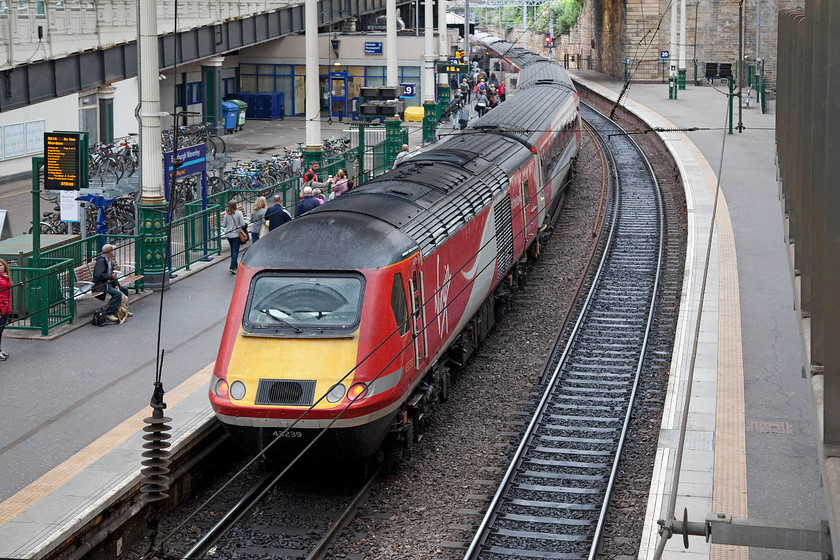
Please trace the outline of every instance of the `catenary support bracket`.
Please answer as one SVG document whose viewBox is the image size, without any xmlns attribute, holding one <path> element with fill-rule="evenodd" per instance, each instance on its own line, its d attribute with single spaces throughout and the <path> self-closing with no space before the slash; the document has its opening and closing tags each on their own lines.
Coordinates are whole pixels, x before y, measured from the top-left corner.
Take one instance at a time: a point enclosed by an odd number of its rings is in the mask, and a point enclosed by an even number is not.
<svg viewBox="0 0 840 560">
<path fill-rule="evenodd" d="M 750 546 L 754 547 L 798 551 L 820 552 L 823 560 L 834 560 L 833 552 L 828 522 L 823 520 L 821 524 L 763 519 L 734 517 L 723 513 L 709 513 L 704 522 L 688 522 L 687 510 L 684 510 L 683 520 L 674 519 L 670 521 L 659 520 L 660 534 L 666 539 L 673 535 L 682 535 L 684 548 L 689 548 L 688 536 L 704 536 L 707 542 L 723 545 Z"/>
</svg>

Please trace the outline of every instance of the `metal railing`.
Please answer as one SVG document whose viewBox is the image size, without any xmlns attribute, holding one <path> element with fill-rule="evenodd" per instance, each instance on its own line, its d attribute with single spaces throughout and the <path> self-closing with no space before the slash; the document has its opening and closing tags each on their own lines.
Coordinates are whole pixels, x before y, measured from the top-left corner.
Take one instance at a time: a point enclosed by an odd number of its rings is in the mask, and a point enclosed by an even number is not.
<svg viewBox="0 0 840 560">
<path fill-rule="evenodd" d="M 139 235 L 120 235 L 100 234 L 74 240 L 61 246 L 41 251 L 40 258 L 42 267 L 10 267 L 13 308 L 8 329 L 39 330 L 45 337 L 53 327 L 75 320 L 75 300 L 93 290 L 91 285 L 77 290 L 79 283 L 74 270 L 86 265 L 90 266 L 106 242 L 115 245 L 115 260 L 120 265 L 134 265 L 134 274 L 143 277 L 146 273 L 141 259 L 143 238 Z M 228 201 L 234 200 L 247 219 L 258 196 L 265 196 L 269 205 L 273 203 L 273 194 L 281 194 L 283 203 L 292 215 L 299 198 L 302 185 L 300 177 L 293 177 L 268 187 L 257 189 L 243 189 L 227 190 L 207 196 L 206 202 L 198 200 L 184 204 L 185 215 L 171 221 L 170 255 L 166 267 L 167 273 L 190 269 L 192 265 L 222 252 L 221 218 Z M 368 137 L 372 137 L 376 142 L 354 147 L 339 155 L 328 158 L 321 173 L 334 176 L 341 167 L 359 184 L 390 169 L 387 153 L 384 128 L 377 127 Z M 142 278 L 134 284 L 135 292 L 143 289 Z M 407 143 L 408 130 L 403 130 L 401 138 Z M 160 263 L 146 263 L 147 267 L 159 267 Z"/>
</svg>

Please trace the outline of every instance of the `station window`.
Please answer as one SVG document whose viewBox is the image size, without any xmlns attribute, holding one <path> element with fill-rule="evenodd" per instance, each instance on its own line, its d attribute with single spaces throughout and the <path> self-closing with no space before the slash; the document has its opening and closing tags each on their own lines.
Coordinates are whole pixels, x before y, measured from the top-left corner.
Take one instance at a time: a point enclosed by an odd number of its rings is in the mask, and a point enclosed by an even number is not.
<svg viewBox="0 0 840 560">
<path fill-rule="evenodd" d="M 79 96 L 79 131 L 88 131 L 88 137 L 89 145 L 93 146 L 98 140 L 98 119 L 97 96 L 94 92 L 93 94 Z"/>
<path fill-rule="evenodd" d="M 222 78 L 223 92 L 225 97 L 234 93 L 238 93 L 238 90 L 236 88 L 236 77 L 230 77 L 228 78 Z"/>
<path fill-rule="evenodd" d="M 188 104 L 196 104 L 201 103 L 203 99 L 202 84 L 199 80 L 198 82 L 191 82 L 187 84 L 187 94 L 188 98 L 187 100 Z"/>
<path fill-rule="evenodd" d="M 65 11 L 65 4 L 64 0 L 58 0 L 55 4 L 55 10 L 58 11 Z"/>
<path fill-rule="evenodd" d="M 399 332 L 400 336 L 404 335 L 409 331 L 408 312 L 404 287 L 402 277 L 400 273 L 395 273 L 393 280 L 391 299 L 391 305 Z"/>
<path fill-rule="evenodd" d="M 8 17 L 8 5 L 6 0 L 0 0 L 0 18 L 4 18 Z"/>
<path fill-rule="evenodd" d="M 70 4 L 70 7 L 71 11 L 80 11 L 81 7 L 80 2 L 79 0 L 72 0 Z"/>
<path fill-rule="evenodd" d="M 383 66 L 367 66 L 365 69 L 365 86 L 382 86 L 386 85 L 386 68 Z"/>
<path fill-rule="evenodd" d="M 35 12 L 36 18 L 42 19 L 46 17 L 46 11 L 45 0 L 36 0 L 35 5 Z"/>
<path fill-rule="evenodd" d="M 28 2 L 27 0 L 18 0 L 17 15 L 20 18 L 29 18 Z"/>
<path fill-rule="evenodd" d="M 257 66 L 258 79 L 257 82 L 257 89 L 254 91 L 263 92 L 275 92 L 275 66 L 270 64 L 261 64 Z"/>
</svg>

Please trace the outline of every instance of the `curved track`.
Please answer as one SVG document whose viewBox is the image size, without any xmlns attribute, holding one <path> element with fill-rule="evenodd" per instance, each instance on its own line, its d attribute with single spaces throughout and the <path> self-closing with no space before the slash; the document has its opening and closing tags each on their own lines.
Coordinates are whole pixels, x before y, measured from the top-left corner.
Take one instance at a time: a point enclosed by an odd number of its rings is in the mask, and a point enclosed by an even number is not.
<svg viewBox="0 0 840 560">
<path fill-rule="evenodd" d="M 594 558 L 628 424 L 651 325 L 661 265 L 663 221 L 659 188 L 648 162 L 637 146 L 617 125 L 582 104 L 582 115 L 598 133 L 610 159 L 613 173 L 602 241 L 603 253 L 598 267 L 591 275 L 589 292 L 579 305 L 577 321 L 567 327 L 566 344 L 561 354 L 549 357 L 552 374 L 536 412 L 465 557 L 488 559 L 539 557 L 569 559 Z"/>
</svg>

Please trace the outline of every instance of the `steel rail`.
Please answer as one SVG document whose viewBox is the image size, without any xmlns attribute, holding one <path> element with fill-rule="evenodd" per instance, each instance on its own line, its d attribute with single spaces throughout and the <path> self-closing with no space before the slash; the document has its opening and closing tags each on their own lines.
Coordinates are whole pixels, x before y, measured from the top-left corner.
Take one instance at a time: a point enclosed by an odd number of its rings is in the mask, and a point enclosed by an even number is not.
<svg viewBox="0 0 840 560">
<path fill-rule="evenodd" d="M 613 190 L 617 193 L 612 199 L 611 213 L 612 217 L 599 266 L 592 276 L 590 288 L 557 366 L 518 448 L 488 509 L 477 530 L 476 535 L 465 555 L 465 559 L 474 559 L 486 544 L 500 514 L 500 508 L 515 483 L 516 476 L 526 458 L 525 454 L 535 437 L 541 423 L 540 417 L 544 416 L 556 391 L 561 372 L 568 361 L 573 348 L 580 334 L 589 312 L 595 306 L 596 292 L 606 288 L 601 281 L 605 269 L 613 260 L 622 261 L 622 254 L 615 246 L 621 239 L 616 239 L 621 199 L 621 186 L 616 162 L 611 150 L 607 150 L 614 180 Z M 656 263 L 653 274 L 654 281 L 651 288 L 645 290 L 639 297 L 648 302 L 649 307 L 644 327 L 644 340 L 639 351 L 629 396 L 626 400 L 626 409 L 618 444 L 614 453 L 610 473 L 589 550 L 589 558 L 593 557 L 601 534 L 620 456 L 632 412 L 633 401 L 647 346 L 646 340 L 650 332 L 654 313 L 654 304 L 661 268 L 663 249 L 662 231 L 663 223 L 661 194 L 654 177 L 653 181 L 654 193 L 653 204 L 657 212 L 657 238 Z M 547 533 L 537 533 L 533 530 L 523 531 L 508 530 L 503 537 L 515 540 L 549 537 Z M 567 558 L 584 558 L 583 554 L 545 551 L 546 557 Z M 576 542 L 587 539 L 573 535 L 555 535 L 549 536 L 556 541 Z M 509 518 L 519 517 L 526 527 L 545 521 L 532 516 L 518 515 Z M 515 550 L 497 547 L 491 554 L 509 556 L 516 554 Z M 592 524 L 586 521 L 562 519 L 570 525 L 583 526 Z M 601 463 L 594 462 L 583 466 L 584 470 L 601 468 Z M 551 473 L 551 477 L 575 479 L 576 475 Z M 648 180 L 653 175 L 649 162 L 643 158 Z M 598 480 L 598 475 L 578 475 L 580 479 Z M 523 478 L 543 474 L 542 470 L 532 473 L 524 473 Z M 628 216 L 625 220 L 633 223 L 634 217 L 630 210 L 626 210 Z M 554 504 L 561 509 L 576 508 L 567 504 Z M 544 488 L 523 484 L 529 491 Z M 590 494 L 594 492 L 584 486 L 579 492 Z M 568 486 L 559 487 L 555 492 L 567 492 Z M 579 438 L 562 438 L 558 439 L 579 442 Z M 608 381 L 610 385 L 618 386 L 622 382 Z M 640 154 L 638 146 L 632 143 L 635 153 Z M 594 510 L 589 504 L 579 509 Z M 618 418 L 603 421 L 617 423 Z M 586 427 L 577 427 L 579 431 L 586 431 Z M 608 143 L 602 138 L 601 143 L 606 147 Z M 610 432 L 608 427 L 599 431 Z M 617 297 L 607 293 L 604 297 Z M 637 226 L 631 223 L 628 230 Z M 616 277 L 620 272 L 611 271 Z M 642 181 L 642 189 L 648 185 Z M 575 427 L 570 427 L 569 431 L 575 431 Z M 600 443 L 608 440 L 596 440 Z M 616 279 L 627 281 L 622 277 Z M 621 261 L 616 268 L 620 269 Z"/>
</svg>

